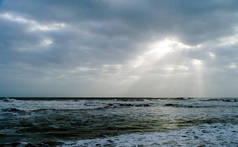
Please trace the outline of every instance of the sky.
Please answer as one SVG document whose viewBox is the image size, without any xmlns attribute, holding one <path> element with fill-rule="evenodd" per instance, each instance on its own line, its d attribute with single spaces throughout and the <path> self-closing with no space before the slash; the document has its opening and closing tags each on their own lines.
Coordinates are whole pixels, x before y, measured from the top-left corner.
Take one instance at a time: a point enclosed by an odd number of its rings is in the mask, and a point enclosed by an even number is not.
<svg viewBox="0 0 238 147">
<path fill-rule="evenodd" d="M 234 97 L 238 95 L 238 0 L 233 0 L 136 0 L 40 0 L 36 1 L 30 0 L 0 0 L 0 96 L 96 96 L 165 97 Z"/>
</svg>

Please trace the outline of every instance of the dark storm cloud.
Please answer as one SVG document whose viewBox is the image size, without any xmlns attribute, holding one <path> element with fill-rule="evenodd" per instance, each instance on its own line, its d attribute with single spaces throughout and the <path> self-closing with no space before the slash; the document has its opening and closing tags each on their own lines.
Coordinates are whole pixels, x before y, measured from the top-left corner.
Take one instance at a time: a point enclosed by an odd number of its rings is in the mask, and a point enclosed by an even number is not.
<svg viewBox="0 0 238 147">
<path fill-rule="evenodd" d="M 185 55 L 187 60 L 195 58 L 202 60 L 213 69 L 218 69 L 228 68 L 224 75 L 236 72 L 228 70 L 229 64 L 237 62 L 237 45 L 218 46 L 219 39 L 235 35 L 238 24 L 238 1 L 234 0 L 202 0 L 198 1 L 184 0 L 156 0 L 140 1 L 133 0 L 129 1 L 125 0 L 73 0 L 69 1 L 65 0 L 42 0 L 38 1 L 24 0 L 19 1 L 11 0 L 0 0 L 0 26 L 1 30 L 0 37 L 0 59 L 1 71 L 5 72 L 5 79 L 13 79 L 14 76 L 23 75 L 20 79 L 32 84 L 34 77 L 48 77 L 53 78 L 52 73 L 56 77 L 69 77 L 74 78 L 87 77 L 91 76 L 97 79 L 98 74 L 105 74 L 105 71 L 116 73 L 120 66 L 126 64 L 132 59 L 136 58 L 142 52 L 146 52 L 145 44 L 150 42 L 162 40 L 165 38 L 175 38 L 187 45 L 192 45 L 205 44 L 205 46 L 199 50 L 194 50 L 188 51 Z M 214 52 L 217 60 L 212 60 L 208 53 L 210 51 Z M 54 79 L 51 79 L 46 82 L 51 83 L 58 81 Z M 32 75 L 32 80 L 23 80 Z M 131 69 L 125 68 L 123 72 L 129 72 Z M 167 62 L 172 64 L 172 60 Z M 77 86 L 82 87 L 82 83 Z M 1 87 L 8 84 L 2 84 Z"/>
</svg>

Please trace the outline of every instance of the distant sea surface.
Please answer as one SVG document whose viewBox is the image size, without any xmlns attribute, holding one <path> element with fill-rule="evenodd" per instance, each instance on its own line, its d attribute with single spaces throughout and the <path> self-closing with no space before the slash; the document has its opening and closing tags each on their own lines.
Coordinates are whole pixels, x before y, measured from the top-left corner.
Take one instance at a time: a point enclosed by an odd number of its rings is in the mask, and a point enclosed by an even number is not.
<svg viewBox="0 0 238 147">
<path fill-rule="evenodd" d="M 206 146 L 238 146 L 238 98 L 142 98 L 83 98 L 0 98 L 0 146 L 91 146 L 109 146 L 136 146 Z"/>
</svg>

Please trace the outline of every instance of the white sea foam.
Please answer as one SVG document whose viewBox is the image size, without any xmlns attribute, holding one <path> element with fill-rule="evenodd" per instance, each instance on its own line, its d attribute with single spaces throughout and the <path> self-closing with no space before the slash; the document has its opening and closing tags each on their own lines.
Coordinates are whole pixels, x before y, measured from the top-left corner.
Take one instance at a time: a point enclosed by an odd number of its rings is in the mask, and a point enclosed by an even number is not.
<svg viewBox="0 0 238 147">
<path fill-rule="evenodd" d="M 66 142 L 63 146 L 67 147 L 68 146 L 88 146 L 92 147 L 105 146 L 126 146 L 130 147 L 149 146 L 229 146 L 234 147 L 238 146 L 238 125 L 217 123 L 215 124 L 207 124 L 185 128 L 180 130 L 176 130 L 167 132 L 141 133 L 137 133 L 127 134 L 117 136 L 95 139 L 91 139 L 75 141 L 74 142 L 70 141 Z"/>
</svg>

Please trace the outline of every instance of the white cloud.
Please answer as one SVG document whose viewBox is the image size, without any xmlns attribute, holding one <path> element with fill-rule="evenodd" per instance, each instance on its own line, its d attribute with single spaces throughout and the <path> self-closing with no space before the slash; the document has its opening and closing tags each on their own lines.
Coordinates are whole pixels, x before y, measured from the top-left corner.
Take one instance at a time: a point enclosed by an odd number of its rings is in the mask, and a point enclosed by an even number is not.
<svg viewBox="0 0 238 147">
<path fill-rule="evenodd" d="M 234 63 L 231 63 L 229 66 L 230 69 L 236 69 L 237 67 L 238 66 Z"/>
<path fill-rule="evenodd" d="M 38 53 L 39 52 L 43 52 L 51 49 L 51 44 L 52 46 L 53 42 L 51 39 L 44 39 L 42 40 L 36 44 L 26 44 L 26 45 L 22 47 L 16 48 L 16 51 L 21 52 L 34 52 Z"/>
<path fill-rule="evenodd" d="M 11 21 L 18 23 L 20 23 L 24 24 L 29 25 L 27 29 L 30 31 L 54 31 L 59 30 L 65 27 L 67 25 L 64 23 L 58 23 L 58 22 L 56 23 L 42 24 L 34 20 L 25 18 L 21 16 L 18 16 L 14 14 L 6 13 L 2 13 L 1 15 L 0 13 L 0 18 Z"/>
<path fill-rule="evenodd" d="M 203 61 L 198 59 L 193 59 L 192 62 L 193 65 L 198 66 L 203 64 Z"/>
<path fill-rule="evenodd" d="M 215 59 L 216 56 L 215 53 L 211 52 L 208 52 L 208 56 L 209 55 L 211 59 Z"/>
<path fill-rule="evenodd" d="M 189 69 L 190 68 L 184 65 L 175 65 L 173 66 L 168 66 L 165 68 L 163 68 L 167 71 L 188 71 Z"/>
<path fill-rule="evenodd" d="M 35 24 L 28 30 L 33 31 L 55 31 L 65 27 L 66 26 L 65 23 L 55 23 L 51 24 L 43 25 L 39 24 Z"/>
<path fill-rule="evenodd" d="M 235 34 L 227 37 L 221 37 L 223 38 L 219 39 L 219 44 L 217 45 L 222 46 L 230 46 L 234 45 L 238 43 L 238 33 Z"/>
<path fill-rule="evenodd" d="M 178 64 L 177 69 L 185 71 L 188 71 L 189 69 L 189 67 L 183 65 L 179 65 Z"/>
<path fill-rule="evenodd" d="M 47 39 L 43 40 L 40 44 L 40 46 L 45 47 L 47 47 L 53 44 L 53 41 L 49 39 Z"/>
<path fill-rule="evenodd" d="M 167 71 L 174 71 L 176 69 L 173 67 L 167 66 L 169 67 L 163 68 Z"/>
</svg>

